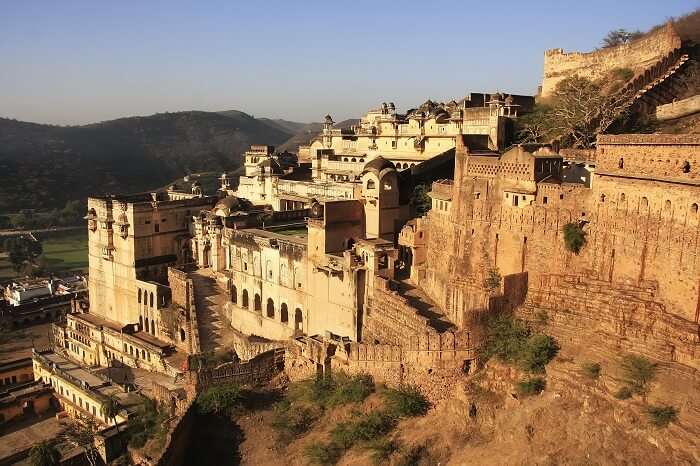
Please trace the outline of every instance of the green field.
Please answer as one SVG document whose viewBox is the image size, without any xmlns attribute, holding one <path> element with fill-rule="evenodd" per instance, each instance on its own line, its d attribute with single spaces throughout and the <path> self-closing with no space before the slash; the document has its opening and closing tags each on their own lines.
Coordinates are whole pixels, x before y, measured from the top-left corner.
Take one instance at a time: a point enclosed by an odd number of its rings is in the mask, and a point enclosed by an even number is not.
<svg viewBox="0 0 700 466">
<path fill-rule="evenodd" d="M 53 238 L 48 238 L 42 241 L 44 263 L 47 271 L 82 270 L 87 272 L 88 264 L 88 243 L 87 230 L 69 232 Z"/>
</svg>

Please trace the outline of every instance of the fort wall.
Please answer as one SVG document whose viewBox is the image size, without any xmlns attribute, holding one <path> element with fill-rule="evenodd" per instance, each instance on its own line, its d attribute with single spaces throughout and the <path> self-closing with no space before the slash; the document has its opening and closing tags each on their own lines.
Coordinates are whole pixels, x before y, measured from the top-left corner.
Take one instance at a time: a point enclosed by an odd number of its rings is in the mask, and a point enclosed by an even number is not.
<svg viewBox="0 0 700 466">
<path fill-rule="evenodd" d="M 544 75 L 542 86 L 541 97 L 551 96 L 558 82 L 568 77 L 576 75 L 594 80 L 602 78 L 614 68 L 627 68 L 638 74 L 681 46 L 681 40 L 670 23 L 666 26 L 658 29 L 633 42 L 616 47 L 601 49 L 589 53 L 573 52 L 565 52 L 559 48 L 547 50 L 544 56 Z"/>
<path fill-rule="evenodd" d="M 700 94 L 694 96 L 667 104 L 658 106 L 656 109 L 656 119 L 661 121 L 670 120 L 694 114 L 700 112 Z"/>
</svg>

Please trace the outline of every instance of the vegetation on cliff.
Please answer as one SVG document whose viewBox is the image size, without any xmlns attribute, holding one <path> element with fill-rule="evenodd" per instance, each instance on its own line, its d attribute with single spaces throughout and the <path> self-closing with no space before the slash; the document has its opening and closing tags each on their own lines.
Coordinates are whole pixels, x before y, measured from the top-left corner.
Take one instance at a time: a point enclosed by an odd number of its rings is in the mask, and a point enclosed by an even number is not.
<svg viewBox="0 0 700 466">
<path fill-rule="evenodd" d="M 570 222 L 563 227 L 564 239 L 564 243 L 567 250 L 578 255 L 586 243 L 586 234 L 583 228 L 583 224 L 579 222 Z"/>
</svg>

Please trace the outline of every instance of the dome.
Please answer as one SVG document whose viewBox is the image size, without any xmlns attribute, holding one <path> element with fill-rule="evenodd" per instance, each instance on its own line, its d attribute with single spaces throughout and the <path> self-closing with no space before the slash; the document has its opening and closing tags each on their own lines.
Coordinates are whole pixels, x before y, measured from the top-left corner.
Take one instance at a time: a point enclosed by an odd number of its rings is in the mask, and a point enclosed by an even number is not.
<svg viewBox="0 0 700 466">
<path fill-rule="evenodd" d="M 313 200 L 310 209 L 310 217 L 313 218 L 323 218 L 324 214 L 324 208 L 322 204 L 315 200 Z"/>
<path fill-rule="evenodd" d="M 284 174 L 284 170 L 281 167 L 277 161 L 269 157 L 264 160 L 258 164 L 259 167 L 264 168 L 270 167 L 270 172 L 273 174 Z"/>
<path fill-rule="evenodd" d="M 390 169 L 395 170 L 395 165 L 390 161 L 386 159 L 381 156 L 378 156 L 364 165 L 363 173 L 369 171 L 375 172 L 378 176 L 381 171 L 386 169 Z"/>
<path fill-rule="evenodd" d="M 324 119 L 325 123 L 329 124 L 333 124 L 333 120 L 331 116 L 328 114 L 327 114 Z"/>
<path fill-rule="evenodd" d="M 233 212 L 240 210 L 242 206 L 239 198 L 235 196 L 227 196 L 219 201 L 214 207 L 212 211 L 216 215 L 221 217 L 225 217 L 229 216 Z"/>
</svg>

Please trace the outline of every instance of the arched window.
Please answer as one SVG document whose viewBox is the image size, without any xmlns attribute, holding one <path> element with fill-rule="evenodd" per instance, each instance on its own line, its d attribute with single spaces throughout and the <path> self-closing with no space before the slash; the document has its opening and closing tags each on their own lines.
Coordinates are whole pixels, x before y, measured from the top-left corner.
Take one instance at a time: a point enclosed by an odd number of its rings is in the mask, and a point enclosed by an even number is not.
<svg viewBox="0 0 700 466">
<path fill-rule="evenodd" d="M 270 260 L 269 260 L 267 261 L 266 262 L 266 273 L 268 280 L 272 280 L 273 278 L 273 273 L 272 264 Z"/>
<path fill-rule="evenodd" d="M 242 307 L 245 308 L 249 308 L 249 304 L 248 291 L 244 289 L 242 293 Z"/>
<path fill-rule="evenodd" d="M 261 297 L 260 295 L 256 293 L 254 297 L 254 310 L 256 311 L 260 311 L 262 310 L 261 301 Z"/>
<path fill-rule="evenodd" d="M 146 333 L 150 333 L 149 321 L 147 317 L 145 320 L 145 327 L 142 327 L 142 330 L 145 330 Z"/>
<path fill-rule="evenodd" d="M 665 203 L 665 208 L 666 210 L 670 210 L 672 205 L 670 200 L 666 200 Z"/>
<path fill-rule="evenodd" d="M 642 197 L 641 200 L 641 206 L 644 207 L 648 207 L 648 199 L 646 197 Z"/>
<path fill-rule="evenodd" d="M 303 327 L 303 317 L 301 309 L 297 308 L 295 310 L 295 330 L 297 330 L 302 331 Z"/>
<path fill-rule="evenodd" d="M 356 162 L 357 161 L 356 158 L 353 157 L 351 160 L 351 162 Z"/>
<path fill-rule="evenodd" d="M 281 264 L 280 269 L 280 275 L 279 280 L 280 284 L 284 285 L 285 287 L 287 284 L 287 268 L 286 264 Z"/>
<path fill-rule="evenodd" d="M 625 202 L 626 198 L 625 194 L 623 193 L 621 193 L 620 198 L 620 202 L 623 203 Z"/>
<path fill-rule="evenodd" d="M 139 318 L 140 328 L 143 329 L 144 327 L 144 325 L 143 316 L 139 316 Z"/>
<path fill-rule="evenodd" d="M 149 306 L 152 307 L 153 307 L 154 300 L 154 296 L 152 292 L 150 294 L 150 299 L 149 297 L 150 301 Z"/>
<path fill-rule="evenodd" d="M 272 299 L 268 297 L 266 308 L 266 316 L 269 318 L 274 318 L 274 303 Z"/>
<path fill-rule="evenodd" d="M 618 166 L 621 170 L 624 166 L 624 159 L 622 158 L 620 158 L 618 164 Z"/>
<path fill-rule="evenodd" d="M 605 194 L 601 194 L 600 197 L 600 202 L 602 202 L 600 203 L 605 202 L 605 196 L 606 198 Z"/>
<path fill-rule="evenodd" d="M 280 310 L 280 312 L 281 322 L 287 324 L 289 319 L 288 316 L 288 308 L 286 303 L 282 303 Z"/>
<path fill-rule="evenodd" d="M 155 324 L 154 319 L 151 319 L 151 334 L 155 335 L 156 331 L 156 327 Z"/>
<path fill-rule="evenodd" d="M 181 342 L 184 342 L 186 337 L 186 333 L 184 329 L 182 328 L 180 328 L 180 338 Z"/>
<path fill-rule="evenodd" d="M 371 179 L 367 181 L 367 189 L 375 189 L 376 186 L 374 180 L 371 180 Z"/>
<path fill-rule="evenodd" d="M 142 292 L 140 288 L 138 290 L 138 303 L 140 304 L 142 301 Z"/>
<path fill-rule="evenodd" d="M 231 288 L 231 300 L 235 305 L 237 302 L 237 287 L 234 285 L 232 285 Z"/>
<path fill-rule="evenodd" d="M 698 210 L 698 205 L 697 203 L 693 203 L 691 206 L 690 210 L 692 214 L 697 214 Z"/>
</svg>

